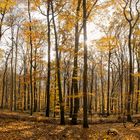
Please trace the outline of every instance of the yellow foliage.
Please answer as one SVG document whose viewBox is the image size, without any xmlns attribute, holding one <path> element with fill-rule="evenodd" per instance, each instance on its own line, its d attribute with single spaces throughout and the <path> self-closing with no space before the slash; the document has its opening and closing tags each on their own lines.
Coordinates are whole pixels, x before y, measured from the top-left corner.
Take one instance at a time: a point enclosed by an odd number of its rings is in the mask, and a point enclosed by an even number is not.
<svg viewBox="0 0 140 140">
<path fill-rule="evenodd" d="M 34 4 L 37 6 L 39 6 L 41 3 L 41 1 L 39 0 L 34 0 Z"/>
<path fill-rule="evenodd" d="M 135 93 L 139 92 L 140 94 L 140 90 L 135 90 Z"/>
<path fill-rule="evenodd" d="M 73 49 L 68 47 L 62 46 L 61 46 L 57 49 L 60 49 L 58 50 L 65 53 L 68 52 L 73 52 Z"/>
<path fill-rule="evenodd" d="M 88 93 L 89 96 L 95 96 L 95 93 Z"/>
<path fill-rule="evenodd" d="M 15 0 L 0 0 L 0 13 L 2 13 L 2 14 L 6 12 L 12 7 L 16 4 Z"/>
<path fill-rule="evenodd" d="M 140 77 L 140 73 L 136 73 L 131 75 L 135 76 L 133 77 Z"/>
<path fill-rule="evenodd" d="M 113 36 L 109 36 L 111 37 L 103 37 L 98 41 L 97 42 L 97 48 L 102 51 L 111 50 L 118 46 L 118 40 Z"/>
<path fill-rule="evenodd" d="M 136 30 L 134 34 L 140 36 L 140 29 L 138 30 Z"/>
<path fill-rule="evenodd" d="M 79 95 L 69 96 L 65 96 L 65 98 L 79 98 L 83 96 L 82 94 L 77 94 Z"/>
<path fill-rule="evenodd" d="M 78 77 L 72 77 L 73 80 L 80 80 L 82 78 Z"/>
<path fill-rule="evenodd" d="M 32 1 L 31 5 L 32 3 L 31 8 L 33 11 L 37 10 L 37 6 L 38 8 L 41 4 L 41 0 L 32 0 Z"/>
<path fill-rule="evenodd" d="M 61 20 L 64 22 L 63 27 L 64 30 L 69 32 L 70 31 L 72 30 L 75 24 L 75 16 L 70 13 L 67 11 L 66 12 L 60 13 L 58 17 L 58 18 L 61 22 Z"/>
<path fill-rule="evenodd" d="M 42 24 L 41 24 L 39 20 L 34 20 L 31 22 L 27 22 L 27 21 L 23 23 L 24 31 L 23 29 L 23 34 L 26 41 L 27 42 L 31 41 L 30 40 L 31 37 L 32 42 L 34 46 L 34 47 L 38 48 L 41 46 L 37 43 L 41 42 L 39 41 L 45 39 L 45 33 L 43 28 L 44 28 Z M 30 30 L 31 27 L 31 32 Z"/>
<path fill-rule="evenodd" d="M 71 1 L 72 5 L 72 6 L 76 6 L 78 1 L 79 0 L 73 0 Z"/>
</svg>

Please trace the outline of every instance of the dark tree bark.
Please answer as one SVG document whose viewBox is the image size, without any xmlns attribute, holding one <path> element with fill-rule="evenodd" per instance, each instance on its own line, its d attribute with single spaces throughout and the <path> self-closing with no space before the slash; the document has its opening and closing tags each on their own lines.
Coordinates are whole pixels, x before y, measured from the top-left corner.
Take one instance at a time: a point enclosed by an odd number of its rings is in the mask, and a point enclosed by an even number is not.
<svg viewBox="0 0 140 140">
<path fill-rule="evenodd" d="M 121 58 L 121 65 L 120 72 L 121 70 L 120 75 L 120 83 L 121 97 L 121 115 L 123 112 L 123 103 L 124 105 L 123 98 L 123 89 L 124 85 L 123 87 L 124 81 L 123 83 L 124 73 L 124 58 L 123 53 L 122 51 Z"/>
<path fill-rule="evenodd" d="M 56 72 L 55 74 L 55 82 L 54 89 L 55 87 L 54 96 L 54 112 L 53 116 L 55 119 L 56 113 L 56 109 L 55 111 L 56 105 L 56 98 L 57 94 L 56 96 L 57 92 L 56 90 L 57 86 L 57 82 L 56 84 L 57 79 Z"/>
<path fill-rule="evenodd" d="M 8 108 L 8 77 L 6 73 L 6 78 L 4 79 L 6 79 L 5 92 L 5 106 L 4 106 L 7 110 Z"/>
<path fill-rule="evenodd" d="M 16 109 L 17 105 L 17 88 L 16 90 L 17 84 L 17 79 L 16 81 L 17 77 L 17 58 L 18 50 L 18 46 L 19 32 L 19 28 L 18 26 L 16 36 L 15 49 L 15 61 L 14 74 L 14 111 L 16 111 L 17 107 Z"/>
<path fill-rule="evenodd" d="M 134 73 L 133 68 L 132 52 L 132 37 L 133 31 L 139 19 L 140 15 L 140 13 L 138 9 L 139 0 L 137 0 L 135 4 L 136 12 L 136 18 L 134 18 L 132 8 L 132 2 L 134 1 L 130 0 L 131 1 L 127 0 L 125 2 L 125 6 L 123 8 L 124 16 L 129 25 L 128 43 L 129 55 L 129 91 L 127 105 L 127 121 L 132 121 L 131 114 L 131 97 L 133 93 L 134 95 L 134 84 L 132 74 Z M 129 15 L 130 15 L 129 17 L 127 13 L 126 15 L 127 10 L 128 12 L 127 7 L 129 7 Z"/>
<path fill-rule="evenodd" d="M 37 84 L 36 80 L 37 66 L 37 48 L 35 48 L 34 53 L 34 58 L 35 56 L 34 63 L 34 67 L 33 65 L 34 71 L 34 112 L 38 111 L 37 110 Z"/>
<path fill-rule="evenodd" d="M 76 20 L 75 31 L 75 43 L 74 58 L 74 65 L 73 72 L 72 83 L 72 87 L 74 92 L 74 96 L 77 96 L 78 94 L 78 78 L 77 80 L 78 74 L 78 57 L 77 53 L 78 54 L 79 38 L 79 32 L 78 34 L 79 26 L 79 14 L 81 2 L 81 0 L 78 0 L 78 2 L 76 12 L 76 18 L 77 22 Z M 77 98 L 74 98 L 74 110 L 72 115 L 72 119 L 71 123 L 75 125 L 76 123 L 77 125 L 77 115 L 79 108 L 79 97 L 75 97 Z"/>
<path fill-rule="evenodd" d="M 33 69 L 32 65 L 33 67 L 33 49 L 32 36 L 31 37 L 32 28 L 30 24 L 29 29 L 30 33 L 29 37 L 30 49 L 30 87 L 31 101 L 31 105 L 30 103 L 31 106 L 30 111 L 30 115 L 34 114 L 33 113 L 33 82 L 32 84 L 33 80 L 33 76 L 32 75 Z M 31 10 L 30 12 L 31 8 L 31 5 L 30 0 L 28 0 L 28 14 L 29 22 L 32 23 L 31 14 Z"/>
<path fill-rule="evenodd" d="M 5 90 L 6 76 L 8 63 L 8 60 L 11 53 L 11 50 L 10 50 L 6 58 L 5 67 L 2 80 L 2 91 L 1 104 L 1 108 L 5 107 L 4 106 L 4 98 Z"/>
<path fill-rule="evenodd" d="M 72 116 L 74 103 L 73 100 L 73 82 L 71 85 L 71 90 L 70 95 L 71 93 L 70 104 L 70 119 Z"/>
<path fill-rule="evenodd" d="M 23 59 L 24 67 L 24 110 L 26 110 L 27 109 L 26 104 L 26 97 L 27 99 L 26 94 L 27 86 L 26 81 L 27 83 L 26 78 L 27 80 L 26 76 L 27 72 L 26 59 L 26 55 L 24 53 L 24 61 Z"/>
<path fill-rule="evenodd" d="M 50 77 L 51 67 L 50 63 L 51 65 L 50 58 L 50 52 L 51 42 L 50 38 L 51 40 L 50 35 L 50 20 L 49 16 L 50 10 L 50 2 L 48 2 L 47 7 L 48 5 L 47 10 L 47 17 L 48 31 L 48 75 L 47 76 L 48 80 L 47 78 L 46 92 L 47 100 L 46 113 L 46 117 L 49 117 L 50 107 Z"/>
<path fill-rule="evenodd" d="M 87 77 L 87 26 L 86 28 L 87 24 L 87 17 L 86 19 L 87 11 L 87 7 L 86 9 L 87 1 L 85 0 L 83 0 L 83 28 L 84 32 L 83 30 L 84 34 L 83 33 L 84 41 L 84 65 L 83 80 L 83 126 L 84 128 L 88 128 L 89 127 L 88 125 L 88 121 L 87 106 L 87 87 L 88 83 L 86 82 L 88 82 Z"/>
<path fill-rule="evenodd" d="M 108 82 L 107 87 L 107 114 L 109 117 L 110 111 L 110 69 L 111 55 L 110 45 L 109 43 L 109 47 L 108 58 L 108 80 L 107 84 Z"/>
<path fill-rule="evenodd" d="M 30 99 L 31 99 L 30 90 L 30 84 L 28 84 L 27 89 L 28 92 L 27 97 L 28 95 L 27 102 L 27 109 L 29 110 L 31 108 L 31 104 Z"/>
<path fill-rule="evenodd" d="M 13 82 L 14 78 L 13 71 L 14 71 L 13 68 L 13 56 L 14 42 L 14 30 L 11 24 L 11 42 L 12 40 L 11 48 L 12 46 L 11 51 L 12 49 L 11 54 L 11 88 L 10 101 L 10 109 L 12 112 L 13 108 L 13 100 L 14 92 L 13 91 L 14 87 L 13 83 L 14 85 L 14 80 Z"/>
<path fill-rule="evenodd" d="M 95 68 L 93 64 L 92 63 L 91 74 L 91 78 L 90 87 L 90 91 L 91 95 L 89 97 L 89 111 L 90 115 L 92 112 L 93 98 L 93 94 L 92 96 L 93 92 L 94 80 L 95 74 L 94 70 Z"/>
<path fill-rule="evenodd" d="M 102 102 L 102 108 L 101 106 L 102 110 L 102 114 L 104 114 L 105 113 L 104 108 L 104 82 L 103 69 L 103 56 L 101 51 L 101 63 L 100 61 L 101 65 L 101 88 Z"/>
<path fill-rule="evenodd" d="M 136 102 L 136 114 L 139 113 L 139 101 L 140 87 L 140 78 L 138 75 L 137 82 L 137 89 Z M 137 47 L 137 53 L 136 51 L 137 55 L 136 53 L 137 65 L 137 71 L 139 75 L 140 73 L 140 47 L 139 49 L 140 42 Z"/>
<path fill-rule="evenodd" d="M 2 30 L 3 22 L 5 17 L 6 11 L 6 6 L 5 9 L 3 13 L 0 13 L 1 14 L 0 25 L 0 42 L 3 34 Z"/>
<path fill-rule="evenodd" d="M 98 80 L 97 73 L 95 73 L 95 86 L 94 84 L 95 88 L 95 111 L 97 114 L 97 110 L 98 100 Z"/>
<path fill-rule="evenodd" d="M 58 50 L 58 40 L 56 26 L 54 12 L 53 3 L 51 0 L 51 5 L 52 15 L 52 19 L 54 28 L 55 40 L 55 44 L 56 58 L 56 64 L 57 72 L 58 84 L 59 96 L 60 110 L 60 124 L 63 125 L 65 124 L 64 109 L 64 103 L 62 97 L 62 90 L 61 83 L 61 79 L 60 74 L 61 76 L 60 67 L 60 63 L 59 58 L 60 60 Z"/>
</svg>

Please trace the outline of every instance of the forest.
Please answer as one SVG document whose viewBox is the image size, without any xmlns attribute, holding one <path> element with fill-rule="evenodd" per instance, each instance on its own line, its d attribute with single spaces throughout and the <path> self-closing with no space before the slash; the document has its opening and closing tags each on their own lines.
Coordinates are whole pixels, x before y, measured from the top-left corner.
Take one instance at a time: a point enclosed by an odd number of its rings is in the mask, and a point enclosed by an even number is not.
<svg viewBox="0 0 140 140">
<path fill-rule="evenodd" d="M 140 130 L 139 126 L 140 120 L 140 32 L 140 0 L 0 0 L 0 92 L 0 140 L 15 139 L 38 139 L 42 140 L 46 139 L 51 140 L 75 139 L 82 140 L 95 139 L 104 140 L 108 139 L 113 140 L 125 139 L 136 140 L 140 138 Z M 17 132 L 17 130 L 23 133 L 22 126 L 24 130 L 24 136 Z M 63 134 L 57 133 L 62 130 Z M 29 131 L 31 127 L 34 132 Z M 49 131 L 53 133 L 48 136 Z M 38 136 L 43 134 L 42 138 Z M 38 126 L 41 130 L 37 130 Z"/>
</svg>

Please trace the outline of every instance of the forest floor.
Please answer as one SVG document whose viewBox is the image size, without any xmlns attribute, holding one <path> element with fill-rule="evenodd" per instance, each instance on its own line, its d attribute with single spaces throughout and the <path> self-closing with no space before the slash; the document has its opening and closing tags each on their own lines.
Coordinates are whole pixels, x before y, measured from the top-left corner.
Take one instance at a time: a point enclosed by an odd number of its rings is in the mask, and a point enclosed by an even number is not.
<svg viewBox="0 0 140 140">
<path fill-rule="evenodd" d="M 100 123 L 89 125 L 89 129 L 84 129 L 81 124 L 73 126 L 73 125 L 68 124 L 64 126 L 60 125 L 58 119 L 54 119 L 50 118 L 50 119 L 36 115 L 35 114 L 32 118 L 31 116 L 20 113 L 8 112 L 2 112 L 0 109 L 0 140 L 140 140 L 140 127 L 139 123 L 138 125 L 134 127 L 133 125 L 128 123 L 126 129 L 123 125 L 123 123 Z M 107 132 L 110 128 L 117 131 L 118 133 L 117 135 L 109 134 L 108 136 Z"/>
</svg>

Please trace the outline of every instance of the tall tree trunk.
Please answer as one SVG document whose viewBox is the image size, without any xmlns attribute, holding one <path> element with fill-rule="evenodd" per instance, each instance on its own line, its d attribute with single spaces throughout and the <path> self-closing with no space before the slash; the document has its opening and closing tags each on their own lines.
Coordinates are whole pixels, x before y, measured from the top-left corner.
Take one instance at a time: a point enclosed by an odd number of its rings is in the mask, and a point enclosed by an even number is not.
<svg viewBox="0 0 140 140">
<path fill-rule="evenodd" d="M 37 108 L 37 84 L 36 80 L 37 72 L 37 48 L 35 48 L 34 53 L 35 58 L 34 63 L 34 112 L 36 112 Z"/>
<path fill-rule="evenodd" d="M 17 60 L 18 48 L 18 44 L 19 30 L 19 26 L 17 29 L 16 38 L 15 51 L 15 63 L 14 76 L 14 111 L 16 111 L 17 99 L 17 88 L 16 90 L 17 86 Z"/>
<path fill-rule="evenodd" d="M 14 44 L 14 31 L 12 26 L 11 28 L 12 42 L 11 48 L 12 46 L 11 57 L 11 89 L 10 102 L 10 109 L 12 112 L 13 108 L 13 85 L 14 87 L 13 82 L 14 82 L 13 79 L 14 79 L 13 76 L 13 58 Z"/>
<path fill-rule="evenodd" d="M 125 94 L 126 92 L 125 97 L 125 110 L 127 111 L 128 97 L 129 87 L 128 83 L 129 85 L 129 77 L 128 79 L 129 75 L 128 68 L 125 68 Z M 128 62 L 127 63 L 128 65 Z M 125 113 L 126 113 L 126 112 L 125 111 Z"/>
<path fill-rule="evenodd" d="M 89 112 L 91 115 L 92 111 L 93 99 L 93 87 L 95 74 L 94 71 L 94 67 L 92 63 L 91 76 L 91 80 L 90 87 L 90 91 L 91 95 L 89 97 Z"/>
<path fill-rule="evenodd" d="M 10 50 L 6 58 L 5 67 L 2 80 L 2 91 L 1 104 L 1 108 L 5 107 L 4 106 L 4 101 L 5 87 L 5 83 L 6 75 L 7 71 L 8 61 L 11 51 Z M 12 50 L 12 49 L 11 48 L 11 50 Z"/>
<path fill-rule="evenodd" d="M 78 57 L 77 53 L 78 54 L 79 38 L 79 32 L 78 34 L 79 26 L 79 13 L 81 2 L 81 0 L 78 0 L 78 3 L 76 13 L 76 19 L 77 19 L 75 27 L 75 42 L 74 57 L 74 66 L 73 70 L 72 85 L 74 86 L 72 86 L 74 90 L 73 89 L 74 93 L 74 96 L 77 96 L 78 94 L 78 78 L 77 80 L 78 74 Z M 77 124 L 77 115 L 79 108 L 79 97 L 75 97 L 77 98 L 74 98 L 74 111 L 72 115 L 72 124 L 75 124 L 73 125 Z"/>
<path fill-rule="evenodd" d="M 21 90 L 21 77 L 20 79 L 22 72 L 23 69 L 21 69 L 18 76 L 18 90 L 17 94 L 18 92 L 18 97 L 20 97 L 21 99 L 20 105 L 21 103 L 22 108 L 18 107 L 17 109 L 21 109 L 24 110 L 24 103 L 22 107 L 22 100 L 23 99 L 25 98 L 22 98 L 22 97 Z"/>
<path fill-rule="evenodd" d="M 133 93 L 131 97 L 131 113 L 133 116 L 134 110 L 134 92 L 135 80 L 133 75 L 132 78 L 133 88 L 132 86 L 133 90 L 132 88 L 133 92 Z M 134 67 L 135 63 L 135 53 L 134 55 L 135 49 L 134 45 L 133 43 L 132 52 L 131 50 L 132 56 L 132 71 L 134 74 L 134 69 L 135 65 Z M 134 39 L 134 38 L 133 37 L 133 39 Z"/>
<path fill-rule="evenodd" d="M 57 79 L 56 72 L 55 74 L 55 82 L 54 89 L 55 87 L 54 96 L 54 112 L 53 116 L 55 119 L 56 113 L 56 109 L 55 111 L 56 107 L 56 102 L 57 92 L 56 87 L 57 89 L 57 82 L 56 84 Z"/>
<path fill-rule="evenodd" d="M 102 108 L 101 106 L 102 110 L 102 114 L 106 113 L 104 111 L 104 81 L 103 77 L 104 79 L 103 74 L 103 60 L 102 51 L 101 53 L 101 87 L 102 101 Z"/>
<path fill-rule="evenodd" d="M 137 89 L 136 102 L 136 114 L 139 113 L 139 101 L 140 87 L 140 77 L 138 77 L 137 80 Z M 140 58 L 139 60 L 140 54 L 140 49 L 138 50 L 139 52 L 138 52 L 137 65 L 137 70 L 140 75 Z"/>
<path fill-rule="evenodd" d="M 121 113 L 123 113 L 123 104 L 124 106 L 123 97 L 123 88 L 124 86 L 123 87 L 124 81 L 123 83 L 124 79 L 123 81 L 124 75 L 124 67 L 123 60 L 124 62 L 123 58 L 123 54 L 121 54 L 121 69 L 120 82 L 121 96 Z"/>
<path fill-rule="evenodd" d="M 50 38 L 51 40 L 50 35 L 50 20 L 49 16 L 50 10 L 50 2 L 48 2 L 47 13 L 47 17 L 48 31 L 48 76 L 46 77 L 48 77 L 47 81 L 46 90 L 47 102 L 46 113 L 46 117 L 49 117 L 50 107 L 50 78 L 51 67 L 50 63 L 51 65 L 50 58 L 50 52 L 51 42 Z"/>
<path fill-rule="evenodd" d="M 31 106 L 30 111 L 30 115 L 34 114 L 33 113 L 33 82 L 32 84 L 33 80 L 32 72 L 33 66 L 32 68 L 33 64 L 33 49 L 32 38 L 32 34 L 31 36 L 32 29 L 31 25 L 29 27 L 30 35 L 29 36 L 30 50 L 30 87 L 31 101 L 31 105 L 30 103 Z M 31 8 L 30 4 L 30 0 L 28 0 L 28 16 L 29 20 L 30 24 L 33 23 L 32 22 L 31 15 L 30 7 Z"/>
<path fill-rule="evenodd" d="M 27 109 L 29 110 L 31 108 L 31 104 L 30 99 L 31 101 L 30 88 L 30 84 L 28 84 L 27 89 L 28 93 L 27 91 L 28 95 L 27 93 L 28 96 L 27 101 Z"/>
<path fill-rule="evenodd" d="M 8 77 L 7 74 L 5 80 L 6 78 L 6 83 L 5 86 L 6 84 L 5 89 L 5 108 L 8 109 Z"/>
<path fill-rule="evenodd" d="M 98 83 L 97 79 L 98 81 L 97 74 L 96 72 L 95 77 L 95 111 L 97 114 L 97 108 L 98 102 L 98 98 L 97 95 L 98 97 L 97 91 L 98 93 Z"/>
<path fill-rule="evenodd" d="M 26 62 L 26 57 L 24 53 L 24 61 L 23 59 L 24 63 L 24 109 L 25 111 L 27 107 L 26 106 L 26 94 L 27 86 L 26 81 L 27 83 L 26 78 L 27 71 Z"/>
<path fill-rule="evenodd" d="M 73 104 L 74 106 L 73 97 L 73 82 L 71 85 L 71 90 L 70 94 L 71 92 L 70 105 L 70 119 L 72 117 L 73 111 Z"/>
<path fill-rule="evenodd" d="M 84 128 L 88 128 L 88 121 L 87 106 L 87 84 L 88 86 L 87 81 L 88 83 L 87 76 L 87 26 L 86 28 L 87 24 L 86 26 L 87 22 L 86 24 L 87 20 L 86 15 L 87 15 L 87 11 L 86 7 L 87 5 L 87 1 L 85 0 L 83 0 L 83 28 L 84 32 L 83 30 L 84 34 L 83 36 L 84 38 L 84 65 L 83 80 L 83 126 Z"/>
<path fill-rule="evenodd" d="M 131 39 L 132 33 L 132 28 L 130 23 L 129 34 L 128 41 L 129 55 L 129 90 L 128 97 L 127 112 L 127 121 L 131 121 L 132 120 L 131 115 L 131 96 L 133 93 L 133 77 L 132 79 L 133 70 L 132 55 Z"/>
<path fill-rule="evenodd" d="M 38 110 L 40 113 L 41 105 L 41 97 L 42 93 L 41 95 L 42 91 L 42 88 L 41 90 L 42 84 L 41 86 L 42 81 L 40 79 L 39 83 L 38 96 Z M 40 64 L 40 67 L 41 71 L 44 69 L 42 68 L 43 66 L 43 64 Z M 41 77 L 42 73 L 40 71 L 39 77 Z"/>
<path fill-rule="evenodd" d="M 107 114 L 109 116 L 110 113 L 110 61 L 111 61 L 111 51 L 109 46 L 109 54 L 108 54 L 108 85 L 107 85 Z M 109 45 L 110 46 L 110 45 Z"/>
<path fill-rule="evenodd" d="M 124 5 L 123 10 L 124 16 L 129 25 L 129 29 L 128 42 L 129 58 L 129 91 L 128 95 L 127 110 L 127 121 L 132 121 L 131 114 L 131 97 L 134 93 L 134 85 L 133 78 L 132 76 L 134 72 L 133 70 L 132 49 L 132 37 L 133 31 L 135 27 L 138 22 L 140 17 L 140 13 L 138 7 L 140 6 L 138 6 L 140 1 L 138 0 L 139 1 L 134 1 L 134 4 L 132 0 L 126 0 L 128 1 L 124 1 L 125 3 L 125 7 Z M 131 9 L 135 8 L 136 9 L 135 16 L 134 15 L 134 11 Z M 128 9 L 129 7 L 129 11 Z"/>
<path fill-rule="evenodd" d="M 60 110 L 60 123 L 61 125 L 65 124 L 64 111 L 64 105 L 62 97 L 62 90 L 61 83 L 61 79 L 60 74 L 61 76 L 60 67 L 59 55 L 58 50 L 58 40 L 56 26 L 54 14 L 53 2 L 51 0 L 51 5 L 52 15 L 52 19 L 54 28 L 55 40 L 55 44 L 56 58 L 56 64 L 57 72 L 58 84 L 59 96 Z"/>
<path fill-rule="evenodd" d="M 68 80 L 66 81 L 67 83 L 67 93 L 68 99 L 67 97 L 66 103 L 67 103 L 66 105 L 69 109 L 70 103 L 70 97 L 69 99 L 70 93 L 70 79 L 69 81 L 70 77 L 69 71 L 67 71 L 67 76 Z"/>
<path fill-rule="evenodd" d="M 5 9 L 3 14 L 1 13 L 0 26 L 0 40 L 1 42 L 2 34 L 2 28 L 4 19 L 6 12 L 5 14 L 6 10 Z"/>
</svg>

